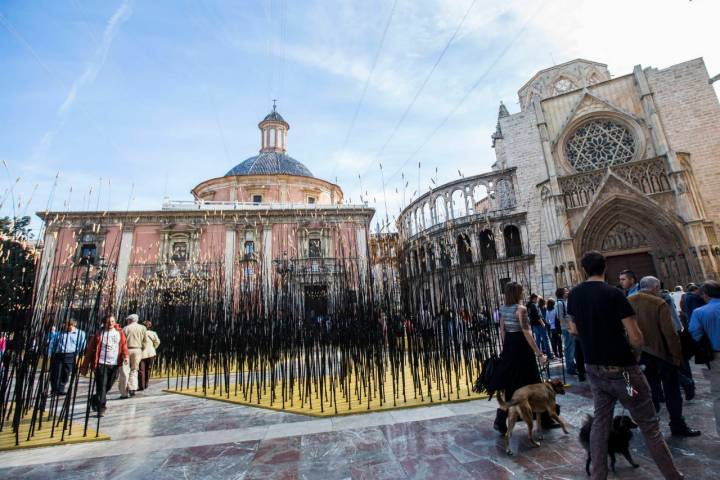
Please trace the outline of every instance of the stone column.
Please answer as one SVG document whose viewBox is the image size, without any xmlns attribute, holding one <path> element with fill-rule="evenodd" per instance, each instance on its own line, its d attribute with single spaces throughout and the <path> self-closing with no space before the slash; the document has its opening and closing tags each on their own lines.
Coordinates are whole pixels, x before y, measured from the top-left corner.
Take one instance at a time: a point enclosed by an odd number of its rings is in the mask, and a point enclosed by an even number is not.
<svg viewBox="0 0 720 480">
<path fill-rule="evenodd" d="M 361 285 L 361 289 L 365 287 L 367 280 L 367 266 L 368 262 L 367 249 L 367 238 L 366 229 L 363 225 L 356 228 L 356 246 L 358 254 L 358 267 Z"/>
<path fill-rule="evenodd" d="M 134 226 L 130 224 L 130 226 L 122 228 L 121 241 L 119 251 L 115 282 L 115 304 L 118 305 L 122 299 L 125 292 L 125 288 L 127 281 L 128 274 L 132 251 L 134 231 Z"/>
</svg>

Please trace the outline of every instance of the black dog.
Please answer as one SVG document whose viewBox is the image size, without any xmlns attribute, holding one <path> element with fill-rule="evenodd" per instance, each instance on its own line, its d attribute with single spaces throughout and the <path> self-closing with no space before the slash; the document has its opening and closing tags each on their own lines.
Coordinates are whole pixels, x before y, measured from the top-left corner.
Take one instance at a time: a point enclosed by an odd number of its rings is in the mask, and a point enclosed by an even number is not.
<svg viewBox="0 0 720 480">
<path fill-rule="evenodd" d="M 608 440 L 608 454 L 611 460 L 611 468 L 615 474 L 616 453 L 622 454 L 634 468 L 640 467 L 633 460 L 629 450 L 629 444 L 633 434 L 631 430 L 638 427 L 629 416 L 614 416 Z M 587 475 L 590 475 L 591 456 L 590 451 L 590 436 L 593 418 L 589 414 L 580 431 L 580 441 L 588 453 L 586 468 Z"/>
</svg>

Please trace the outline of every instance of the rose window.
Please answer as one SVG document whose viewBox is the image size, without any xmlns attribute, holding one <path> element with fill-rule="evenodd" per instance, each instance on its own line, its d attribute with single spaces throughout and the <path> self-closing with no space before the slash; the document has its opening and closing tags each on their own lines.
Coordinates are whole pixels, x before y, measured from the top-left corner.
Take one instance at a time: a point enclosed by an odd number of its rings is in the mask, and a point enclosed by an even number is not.
<svg viewBox="0 0 720 480">
<path fill-rule="evenodd" d="M 611 120 L 604 119 L 600 120 L 594 120 L 584 124 L 573 132 L 565 146 L 566 157 L 574 168 L 579 171 L 588 171 L 625 163 L 633 159 L 635 151 L 635 141 L 633 136 L 625 126 Z"/>
</svg>

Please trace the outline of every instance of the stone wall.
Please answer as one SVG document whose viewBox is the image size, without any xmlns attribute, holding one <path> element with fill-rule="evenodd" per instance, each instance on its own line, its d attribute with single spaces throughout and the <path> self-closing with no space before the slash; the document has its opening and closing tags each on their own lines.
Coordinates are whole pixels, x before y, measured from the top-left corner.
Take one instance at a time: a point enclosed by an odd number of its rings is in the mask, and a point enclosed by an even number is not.
<svg viewBox="0 0 720 480">
<path fill-rule="evenodd" d="M 720 104 L 712 86 L 703 60 L 699 58 L 660 70 L 648 67 L 645 71 L 670 148 L 675 151 L 689 153 L 694 174 L 699 187 L 707 218 L 720 225 L 720 137 Z"/>
<path fill-rule="evenodd" d="M 540 137 L 534 110 L 527 110 L 500 119 L 501 127 L 504 136 L 503 143 L 507 168 L 516 167 L 518 188 L 517 199 L 519 209 L 527 211 L 527 233 L 526 240 L 523 246 L 525 251 L 535 254 L 534 278 L 532 282 L 537 293 L 542 294 L 543 290 L 541 284 L 541 272 L 545 274 L 544 296 L 551 296 L 554 291 L 553 266 L 548 247 L 548 226 L 544 225 L 541 200 L 536 186 L 547 178 L 547 170 L 542 150 Z"/>
</svg>

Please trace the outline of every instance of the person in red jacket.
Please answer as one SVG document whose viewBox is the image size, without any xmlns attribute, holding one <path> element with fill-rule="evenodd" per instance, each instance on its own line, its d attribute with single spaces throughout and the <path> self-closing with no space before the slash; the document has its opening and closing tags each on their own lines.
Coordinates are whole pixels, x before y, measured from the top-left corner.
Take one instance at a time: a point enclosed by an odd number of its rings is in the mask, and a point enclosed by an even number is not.
<svg viewBox="0 0 720 480">
<path fill-rule="evenodd" d="M 120 326 L 116 324 L 115 317 L 109 313 L 104 320 L 104 325 L 89 341 L 80 370 L 81 374 L 86 375 L 89 368 L 94 368 L 96 392 L 91 399 L 91 408 L 97 411 L 99 417 L 104 416 L 106 409 L 106 399 L 107 393 L 112 387 L 118 376 L 119 368 L 124 362 L 128 362 L 129 354 L 125 336 Z"/>
</svg>

